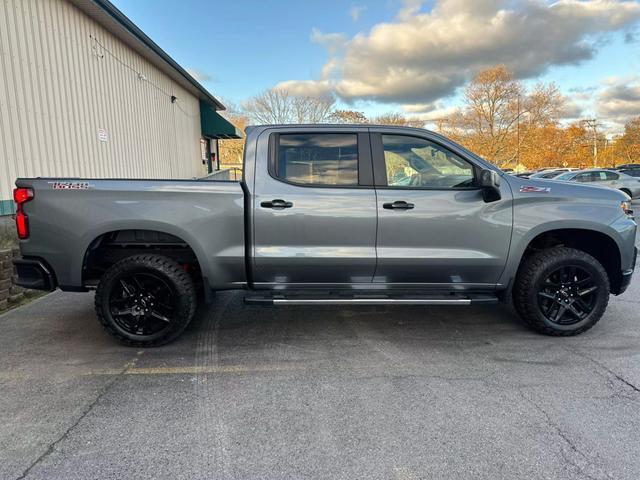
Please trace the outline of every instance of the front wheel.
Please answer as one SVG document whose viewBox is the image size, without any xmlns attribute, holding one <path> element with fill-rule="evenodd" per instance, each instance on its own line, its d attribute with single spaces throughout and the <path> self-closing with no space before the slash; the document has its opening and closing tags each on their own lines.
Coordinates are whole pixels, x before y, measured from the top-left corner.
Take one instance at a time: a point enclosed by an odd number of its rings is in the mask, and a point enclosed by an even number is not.
<svg viewBox="0 0 640 480">
<path fill-rule="evenodd" d="M 108 269 L 100 281 L 95 296 L 95 308 L 99 320 L 109 334 L 125 345 L 140 347 L 150 347 L 163 345 L 177 338 L 193 318 L 196 307 L 196 291 L 191 278 L 180 265 L 171 259 L 160 255 L 143 255 L 125 258 Z"/>
<path fill-rule="evenodd" d="M 513 298 L 516 310 L 526 323 L 539 332 L 555 336 L 569 336 L 579 334 L 591 328 L 600 320 L 606 309 L 610 293 L 610 285 L 606 272 L 600 263 L 592 256 L 582 251 L 565 247 L 555 247 L 534 253 L 527 258 L 519 270 L 514 287 Z"/>
</svg>

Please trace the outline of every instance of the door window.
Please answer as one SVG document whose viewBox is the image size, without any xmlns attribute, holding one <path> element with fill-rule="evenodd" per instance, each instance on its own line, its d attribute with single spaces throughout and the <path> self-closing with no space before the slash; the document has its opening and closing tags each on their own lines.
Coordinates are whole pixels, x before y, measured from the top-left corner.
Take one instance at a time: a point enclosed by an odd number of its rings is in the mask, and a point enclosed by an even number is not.
<svg viewBox="0 0 640 480">
<path fill-rule="evenodd" d="M 305 185 L 319 185 L 354 186 L 358 185 L 358 149 L 357 134 L 345 133 L 302 133 L 300 134 L 282 134 L 278 136 L 276 175 L 280 178 L 289 182 Z"/>
<path fill-rule="evenodd" d="M 606 180 L 611 181 L 617 180 L 619 179 L 619 175 L 617 173 L 609 171 L 607 171 L 606 173 L 605 171 L 606 179 Z"/>
<path fill-rule="evenodd" d="M 575 181 L 584 183 L 587 182 L 595 181 L 595 179 L 590 172 L 584 172 L 586 173 L 581 173 L 576 175 L 575 177 Z"/>
<path fill-rule="evenodd" d="M 474 187 L 474 169 L 470 163 L 448 150 L 430 141 L 416 137 L 400 135 L 383 135 L 382 140 L 384 153 L 385 167 L 388 187 L 396 187 L 446 189 L 465 188 Z"/>
</svg>

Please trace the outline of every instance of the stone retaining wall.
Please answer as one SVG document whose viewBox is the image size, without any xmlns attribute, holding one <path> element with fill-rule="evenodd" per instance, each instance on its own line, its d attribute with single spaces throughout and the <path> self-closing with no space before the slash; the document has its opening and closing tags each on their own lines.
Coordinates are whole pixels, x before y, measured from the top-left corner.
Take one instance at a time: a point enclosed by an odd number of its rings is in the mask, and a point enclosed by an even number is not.
<svg viewBox="0 0 640 480">
<path fill-rule="evenodd" d="M 12 262 L 12 258 L 19 256 L 19 249 L 16 247 L 10 248 L 0 249 L 0 312 L 23 301 L 27 295 L 34 291 L 13 285 L 12 280 L 15 276 L 16 272 Z"/>
<path fill-rule="evenodd" d="M 0 250 L 1 250 L 17 245 L 17 239 L 15 223 L 11 216 L 0 216 Z"/>
</svg>

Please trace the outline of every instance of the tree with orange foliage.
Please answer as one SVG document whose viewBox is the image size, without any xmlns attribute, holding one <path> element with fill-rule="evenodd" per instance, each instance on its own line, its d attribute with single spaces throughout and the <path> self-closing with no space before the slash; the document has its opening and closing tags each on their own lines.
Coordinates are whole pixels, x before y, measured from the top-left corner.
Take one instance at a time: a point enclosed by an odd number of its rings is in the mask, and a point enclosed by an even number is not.
<svg viewBox="0 0 640 480">
<path fill-rule="evenodd" d="M 448 119 L 446 128 L 455 132 L 452 136 L 476 153 L 501 166 L 512 166 L 522 162 L 523 152 L 532 151 L 532 137 L 545 138 L 544 132 L 555 134 L 554 127 L 564 102 L 555 84 L 538 84 L 529 92 L 520 81 L 515 80 L 511 72 L 503 65 L 480 71 L 466 87 L 464 97 L 464 106 L 459 113 L 453 115 Z"/>
<path fill-rule="evenodd" d="M 626 123 L 624 134 L 616 139 L 613 148 L 615 160 L 614 161 L 618 164 L 635 163 L 640 163 L 640 116 Z"/>
</svg>

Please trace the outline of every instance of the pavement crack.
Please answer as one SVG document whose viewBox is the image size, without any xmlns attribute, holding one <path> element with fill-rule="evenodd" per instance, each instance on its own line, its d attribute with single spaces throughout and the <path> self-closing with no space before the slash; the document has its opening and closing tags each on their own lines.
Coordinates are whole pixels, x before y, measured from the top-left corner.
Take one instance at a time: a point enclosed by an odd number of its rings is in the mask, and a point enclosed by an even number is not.
<svg viewBox="0 0 640 480">
<path fill-rule="evenodd" d="M 612 371 L 607 369 L 616 379 L 630 387 L 636 392 L 640 393 L 640 388 L 638 387 L 621 376 Z"/>
<path fill-rule="evenodd" d="M 636 393 L 640 393 L 640 387 L 631 382 L 623 377 L 601 362 L 589 356 L 584 353 L 570 347 L 566 347 L 569 351 L 577 355 L 590 361 L 598 367 L 603 370 L 616 380 L 621 383 L 632 389 Z"/>
<path fill-rule="evenodd" d="M 526 395 L 519 387 L 516 390 L 521 398 L 531 405 L 543 416 L 545 425 L 550 429 L 567 445 L 569 452 L 563 449 L 559 450 L 563 460 L 574 468 L 581 477 L 591 480 L 600 480 L 604 478 L 612 480 L 614 478 L 594 463 L 596 459 L 594 455 L 589 455 L 581 450 L 573 439 L 551 418 L 550 414 L 531 398 Z M 593 469 L 594 467 L 600 470 L 599 474 L 587 472 L 586 468 Z M 580 463 L 577 459 L 581 459 Z M 587 465 L 580 465 L 582 463 Z"/>
<path fill-rule="evenodd" d="M 101 399 L 114 385 L 120 379 L 131 369 L 136 365 L 138 358 L 142 355 L 143 351 L 138 351 L 136 357 L 125 364 L 118 374 L 113 376 L 99 391 L 97 395 L 91 403 L 87 405 L 75 422 L 68 427 L 57 439 L 50 443 L 45 451 L 28 466 L 16 480 L 24 480 L 31 471 L 51 454 L 55 451 L 56 447 L 67 438 L 86 416 L 91 412 Z"/>
</svg>

